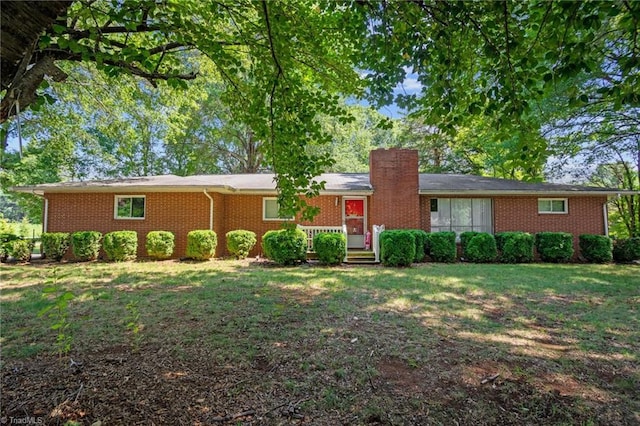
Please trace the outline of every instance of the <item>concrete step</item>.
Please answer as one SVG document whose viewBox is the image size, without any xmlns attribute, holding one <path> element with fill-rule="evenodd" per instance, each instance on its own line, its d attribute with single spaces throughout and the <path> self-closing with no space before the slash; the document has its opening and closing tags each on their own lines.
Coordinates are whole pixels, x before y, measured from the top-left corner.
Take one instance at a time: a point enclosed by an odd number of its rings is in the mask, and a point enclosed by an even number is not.
<svg viewBox="0 0 640 426">
<path fill-rule="evenodd" d="M 356 251 L 351 249 L 347 254 L 347 263 L 376 264 L 375 258 L 375 254 L 371 251 L 361 250 Z"/>
<path fill-rule="evenodd" d="M 350 249 L 347 255 L 347 263 L 368 264 L 373 264 L 380 263 L 375 261 L 375 254 L 371 251 L 361 250 L 355 251 Z M 318 258 L 316 252 L 307 252 L 307 260 L 317 260 Z"/>
</svg>

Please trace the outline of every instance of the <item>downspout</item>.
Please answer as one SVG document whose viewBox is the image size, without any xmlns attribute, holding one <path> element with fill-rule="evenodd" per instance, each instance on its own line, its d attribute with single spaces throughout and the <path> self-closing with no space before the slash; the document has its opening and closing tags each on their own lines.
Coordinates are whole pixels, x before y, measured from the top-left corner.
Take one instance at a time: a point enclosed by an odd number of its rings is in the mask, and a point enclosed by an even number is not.
<svg viewBox="0 0 640 426">
<path fill-rule="evenodd" d="M 608 202 L 603 204 L 603 209 L 604 229 L 604 234 L 605 236 L 609 236 L 608 214 Z"/>
<path fill-rule="evenodd" d="M 214 203 L 213 199 L 209 194 L 206 189 L 204 189 L 204 193 L 207 198 L 209 198 L 210 202 L 210 206 L 209 225 L 209 230 L 213 230 L 214 207 Z"/>
<path fill-rule="evenodd" d="M 32 195 L 42 198 L 44 200 L 43 215 L 43 227 L 42 232 L 45 233 L 48 231 L 48 199 L 43 195 L 36 194 L 35 191 L 32 191 Z"/>
<path fill-rule="evenodd" d="M 46 197 L 42 197 L 44 198 L 44 203 L 43 222 L 43 230 L 42 232 L 44 233 L 48 232 L 48 209 L 49 211 L 48 204 L 48 200 Z"/>
</svg>

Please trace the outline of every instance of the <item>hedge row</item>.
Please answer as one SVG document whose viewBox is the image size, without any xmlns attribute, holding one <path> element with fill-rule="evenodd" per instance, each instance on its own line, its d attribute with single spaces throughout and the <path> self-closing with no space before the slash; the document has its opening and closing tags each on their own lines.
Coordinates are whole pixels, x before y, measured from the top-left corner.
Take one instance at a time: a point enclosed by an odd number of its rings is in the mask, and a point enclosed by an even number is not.
<svg viewBox="0 0 640 426">
<path fill-rule="evenodd" d="M 463 259 L 471 262 L 482 263 L 498 261 L 504 263 L 525 263 L 534 261 L 534 248 L 543 262 L 569 262 L 574 254 L 573 237 L 570 233 L 554 232 L 543 232 L 533 235 L 522 232 L 506 232 L 493 234 L 474 232 L 464 232 L 460 237 Z M 96 231 L 83 231 L 72 233 L 43 233 L 41 237 L 43 256 L 60 261 L 71 247 L 74 258 L 82 261 L 97 260 L 101 246 L 109 259 L 116 261 L 132 260 L 136 258 L 138 240 L 136 231 L 115 231 L 103 235 Z M 424 261 L 427 256 L 434 262 L 455 262 L 457 257 L 456 236 L 455 232 L 442 232 L 428 233 L 422 230 L 385 230 L 380 237 L 380 250 L 381 262 L 387 266 L 406 266 L 412 263 Z M 580 255 L 585 261 L 595 263 L 640 261 L 640 237 L 614 240 L 606 236 L 584 234 L 579 236 Z M 283 229 L 265 233 L 262 238 L 262 247 L 266 257 L 280 264 L 293 264 L 306 260 L 306 233 L 297 229 Z M 314 239 L 314 248 L 322 264 L 338 264 L 342 262 L 346 248 L 346 240 L 343 234 L 319 234 Z M 203 260 L 214 257 L 217 244 L 217 234 L 210 230 L 196 230 L 188 233 L 186 254 L 188 258 Z M 145 249 L 149 257 L 156 259 L 167 259 L 173 255 L 175 247 L 175 236 L 169 231 L 152 231 L 147 234 Z M 6 261 L 9 256 L 21 261 L 29 261 L 34 243 L 12 234 L 0 234 L 0 261 Z M 246 258 L 256 243 L 256 233 L 244 230 L 237 230 L 226 233 L 228 251 L 237 258 Z"/>
<path fill-rule="evenodd" d="M 43 256 L 58 261 L 62 259 L 70 248 L 75 259 L 82 261 L 96 260 L 102 247 L 108 259 L 115 261 L 126 261 L 136 259 L 138 244 L 137 231 L 112 231 L 104 235 L 96 231 L 82 231 L 71 233 L 54 232 L 41 234 Z M 187 242 L 186 257 L 191 259 L 204 260 L 214 257 L 217 244 L 217 236 L 215 232 L 210 230 L 196 230 L 188 233 Z M 145 247 L 148 257 L 159 260 L 171 258 L 175 249 L 175 235 L 168 231 L 152 231 L 147 234 Z M 5 261 L 9 255 L 19 260 L 29 260 L 32 247 L 27 241 L 11 234 L 0 234 L 0 260 Z M 256 243 L 255 232 L 239 230 L 227 233 L 227 249 L 238 258 L 245 258 Z"/>
<path fill-rule="evenodd" d="M 497 262 L 506 263 L 533 263 L 535 251 L 539 255 L 541 261 L 557 263 L 570 261 L 574 255 L 573 234 L 558 232 L 541 232 L 534 235 L 523 232 L 506 232 L 495 234 L 476 232 L 464 232 L 460 236 L 463 259 L 470 262 L 481 263 Z M 389 230 L 381 233 L 381 262 L 387 266 L 406 266 L 414 262 L 423 261 L 425 253 L 434 262 L 455 262 L 457 256 L 456 237 L 454 232 L 437 232 L 428 234 L 418 230 Z M 614 241 L 608 236 L 585 234 L 579 236 L 580 253 L 583 260 L 593 263 L 605 263 L 614 260 L 618 262 L 627 262 L 640 259 L 640 237 Z"/>
</svg>

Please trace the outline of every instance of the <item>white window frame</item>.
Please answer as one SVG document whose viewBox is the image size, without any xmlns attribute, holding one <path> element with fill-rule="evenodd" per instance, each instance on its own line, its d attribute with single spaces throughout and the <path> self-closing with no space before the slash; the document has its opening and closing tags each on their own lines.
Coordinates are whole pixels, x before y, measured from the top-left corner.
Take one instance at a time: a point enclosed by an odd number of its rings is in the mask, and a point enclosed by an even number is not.
<svg viewBox="0 0 640 426">
<path fill-rule="evenodd" d="M 144 220 L 146 217 L 146 212 L 147 208 L 146 197 L 145 195 L 114 195 L 114 219 L 119 220 Z M 144 208 L 143 217 L 124 217 L 118 216 L 118 204 L 119 200 L 124 199 L 129 198 L 144 198 Z"/>
<path fill-rule="evenodd" d="M 537 200 L 538 210 L 538 214 L 568 214 L 568 198 L 538 198 Z M 563 201 L 563 211 L 553 211 L 553 201 Z M 550 203 L 549 205 L 551 209 L 550 211 L 542 210 L 540 208 L 540 201 L 549 201 Z"/>
<path fill-rule="evenodd" d="M 290 221 L 294 219 L 293 217 L 285 218 L 280 217 L 274 218 L 268 217 L 266 216 L 267 206 L 267 202 L 270 201 L 276 201 L 277 204 L 277 197 L 263 197 L 263 202 L 262 217 L 263 221 Z M 279 209 L 278 207 L 278 211 L 279 213 Z"/>
</svg>

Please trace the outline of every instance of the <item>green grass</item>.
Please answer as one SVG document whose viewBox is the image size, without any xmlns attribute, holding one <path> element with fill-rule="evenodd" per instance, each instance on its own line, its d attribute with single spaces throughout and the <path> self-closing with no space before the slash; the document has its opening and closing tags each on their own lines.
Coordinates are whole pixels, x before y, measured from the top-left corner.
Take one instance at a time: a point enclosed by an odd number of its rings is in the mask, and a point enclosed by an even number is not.
<svg viewBox="0 0 640 426">
<path fill-rule="evenodd" d="M 74 356 L 123 346 L 133 352 L 163 347 L 176 359 L 202 362 L 191 352 L 204 349 L 219 365 L 232 365 L 245 370 L 258 362 L 277 366 L 279 389 L 304 402 L 298 408 L 317 413 L 354 413 L 364 424 L 366 419 L 398 424 L 412 412 L 428 413 L 435 424 L 454 418 L 461 423 L 491 418 L 523 423 L 550 420 L 562 424 L 634 420 L 640 413 L 637 390 L 640 385 L 640 267 L 627 265 L 566 265 L 534 264 L 522 265 L 428 264 L 402 269 L 375 267 L 302 267 L 278 268 L 243 261 L 171 262 L 69 263 L 55 267 L 63 287 L 76 295 L 69 308 Z M 43 284 L 51 277 L 55 265 L 2 266 L 2 365 L 54 354 L 56 334 L 37 313 L 50 302 L 42 296 Z M 482 374 L 500 373 L 500 392 L 476 385 Z M 274 385 L 276 378 L 266 373 L 258 377 L 265 387 Z M 421 391 L 433 396 L 425 400 L 415 395 Z"/>
</svg>

